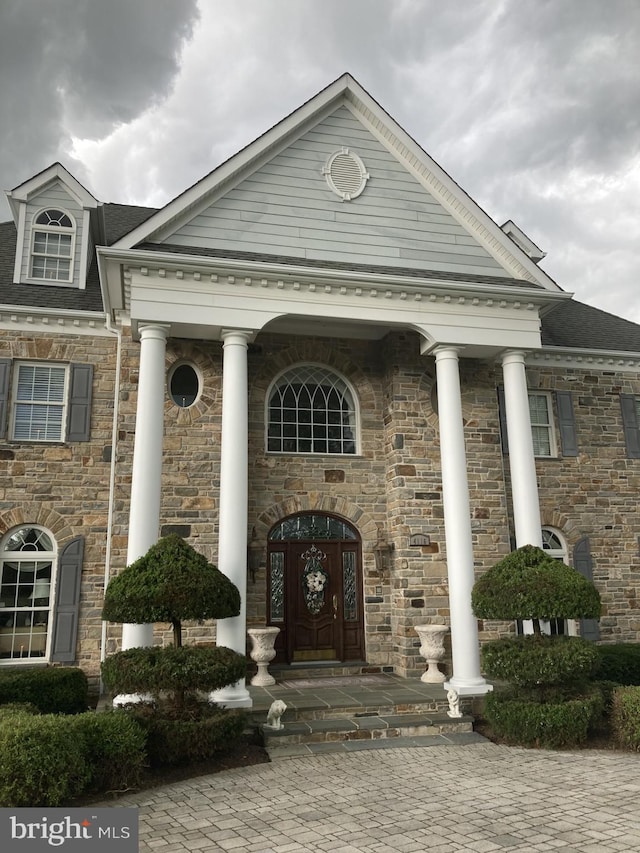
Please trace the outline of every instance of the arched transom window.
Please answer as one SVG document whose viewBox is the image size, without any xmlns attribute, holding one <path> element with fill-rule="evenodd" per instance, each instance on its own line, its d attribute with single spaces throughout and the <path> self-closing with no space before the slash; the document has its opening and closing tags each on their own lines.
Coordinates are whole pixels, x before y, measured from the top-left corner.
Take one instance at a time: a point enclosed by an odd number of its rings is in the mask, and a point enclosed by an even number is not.
<svg viewBox="0 0 640 853">
<path fill-rule="evenodd" d="M 268 398 L 267 427 L 267 451 L 285 453 L 352 454 L 357 453 L 357 412 L 354 395 L 346 381 L 330 369 L 317 365 L 298 365 L 286 371 L 272 385 Z"/>
<path fill-rule="evenodd" d="M 11 531 L 2 541 L 0 548 L 0 660 L 18 660 L 43 658 L 47 656 L 51 620 L 53 571 L 56 557 L 54 540 L 48 532 L 38 527 L 26 526 Z"/>
<path fill-rule="evenodd" d="M 74 222 L 66 212 L 58 209 L 48 209 L 39 213 L 35 218 L 33 228 L 33 237 L 30 274 L 32 278 L 51 281 L 70 282 L 72 278 L 72 264 L 75 230 Z"/>
</svg>

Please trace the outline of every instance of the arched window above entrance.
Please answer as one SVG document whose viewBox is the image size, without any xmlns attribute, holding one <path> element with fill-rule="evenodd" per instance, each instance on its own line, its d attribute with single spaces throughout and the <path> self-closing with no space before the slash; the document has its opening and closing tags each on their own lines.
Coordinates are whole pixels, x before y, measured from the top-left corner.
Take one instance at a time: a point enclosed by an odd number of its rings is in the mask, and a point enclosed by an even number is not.
<svg viewBox="0 0 640 853">
<path fill-rule="evenodd" d="M 269 537 L 269 541 L 310 540 L 359 540 L 356 530 L 344 520 L 326 514 L 306 513 L 301 513 L 284 519 L 272 529 Z"/>
</svg>

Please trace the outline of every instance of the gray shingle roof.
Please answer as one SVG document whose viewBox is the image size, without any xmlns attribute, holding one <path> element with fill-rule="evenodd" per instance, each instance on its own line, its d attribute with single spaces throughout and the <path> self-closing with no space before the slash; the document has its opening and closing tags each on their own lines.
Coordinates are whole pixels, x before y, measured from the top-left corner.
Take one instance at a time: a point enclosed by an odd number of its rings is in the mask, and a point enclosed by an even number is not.
<svg viewBox="0 0 640 853">
<path fill-rule="evenodd" d="M 559 304 L 542 319 L 542 341 L 545 346 L 616 351 L 640 353 L 640 325 L 571 299 Z M 85 290 L 51 285 L 13 284 L 13 275 L 15 253 L 16 229 L 13 222 L 0 223 L 0 304 L 102 312 L 103 309 L 95 255 L 90 263 Z M 103 221 L 106 245 L 111 245 L 157 211 L 153 208 L 109 203 L 102 206 Z M 286 264 L 300 264 L 300 259 L 254 253 L 224 251 L 150 243 L 143 243 L 138 247 L 148 250 L 233 259 Z M 411 269 L 404 270 L 364 265 L 353 265 L 336 262 L 305 260 L 305 266 L 439 279 L 466 280 L 464 276 Z M 485 283 L 529 287 L 538 287 L 520 280 L 490 276 L 468 276 L 469 280 Z"/>
</svg>

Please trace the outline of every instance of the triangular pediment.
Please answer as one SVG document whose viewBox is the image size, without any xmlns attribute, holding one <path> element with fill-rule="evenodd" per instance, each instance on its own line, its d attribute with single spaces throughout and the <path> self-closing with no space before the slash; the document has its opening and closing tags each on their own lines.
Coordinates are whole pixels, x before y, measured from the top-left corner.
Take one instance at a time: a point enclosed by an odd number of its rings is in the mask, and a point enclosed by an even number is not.
<svg viewBox="0 0 640 853">
<path fill-rule="evenodd" d="M 549 290 L 559 289 L 529 256 L 420 148 L 348 74 L 344 76 L 164 208 L 117 244 L 122 248 L 153 244 L 209 254 L 269 256 L 278 259 L 348 264 L 379 269 L 459 275 L 464 279 L 476 276 L 525 281 Z"/>
</svg>

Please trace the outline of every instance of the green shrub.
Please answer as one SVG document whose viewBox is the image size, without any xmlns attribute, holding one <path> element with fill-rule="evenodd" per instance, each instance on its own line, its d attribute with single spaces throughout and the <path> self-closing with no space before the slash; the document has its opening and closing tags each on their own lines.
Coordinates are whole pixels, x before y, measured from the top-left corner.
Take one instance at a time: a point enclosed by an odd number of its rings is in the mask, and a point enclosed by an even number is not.
<svg viewBox="0 0 640 853">
<path fill-rule="evenodd" d="M 246 675 L 246 657 L 225 647 L 156 647 L 134 648 L 119 652 L 107 658 L 102 665 L 102 676 L 105 687 L 114 694 L 124 693 L 149 692 L 156 694 L 166 691 L 213 691 L 236 682 Z"/>
<path fill-rule="evenodd" d="M 513 552 L 493 566 L 478 579 L 472 590 L 472 610 L 478 618 L 504 620 L 531 619 L 535 622 L 540 619 L 599 618 L 601 610 L 600 596 L 594 585 L 571 567 L 550 557 L 541 549 L 531 545 L 526 545 Z"/>
<path fill-rule="evenodd" d="M 510 682 L 523 687 L 565 687 L 587 680 L 592 674 L 599 660 L 597 646 L 579 637 L 554 637 L 542 635 L 532 635 L 513 638 L 506 638 L 486 643 L 481 650 L 482 666 L 489 677 Z"/>
<path fill-rule="evenodd" d="M 107 792 L 134 787 L 139 784 L 146 762 L 146 734 L 142 725 L 124 710 L 111 710 L 99 713 L 89 712 L 68 719 L 67 724 L 70 730 L 70 736 L 78 738 L 84 742 L 85 753 L 90 766 L 91 776 L 86 786 L 93 791 Z"/>
<path fill-rule="evenodd" d="M 143 705 L 131 706 L 127 709 L 145 729 L 147 734 L 147 756 L 152 767 L 186 764 L 210 759 L 223 750 L 233 746 L 243 734 L 247 721 L 246 713 L 239 710 L 223 710 L 204 702 L 192 702 L 178 712 L 170 707 L 153 708 Z"/>
<path fill-rule="evenodd" d="M 28 702 L 16 702 L 12 703 L 8 703 L 0 705 L 0 717 L 7 715 L 16 713 L 20 714 L 24 713 L 28 714 L 37 715 L 41 713 L 39 709 L 32 703 Z"/>
<path fill-rule="evenodd" d="M 0 807 L 15 807 L 58 806 L 66 803 L 83 792 L 91 777 L 84 739 L 72 736 L 69 723 L 74 718 L 55 715 L 34 715 L 16 712 L 0 716 Z"/>
<path fill-rule="evenodd" d="M 640 688 L 636 686 L 625 686 L 617 688 L 614 692 L 610 720 L 611 732 L 616 743 L 623 748 L 640 751 Z"/>
<path fill-rule="evenodd" d="M 0 670 L 0 704 L 29 702 L 36 706 L 43 714 L 52 713 L 74 714 L 86 711 L 88 707 L 88 681 L 83 671 L 77 668 L 67 667 L 57 667 L 37 668 Z"/>
<path fill-rule="evenodd" d="M 599 656 L 599 661 L 596 671 L 596 678 L 613 681 L 621 685 L 640 685 L 640 643 L 622 643 L 620 644 L 602 645 L 598 646 Z"/>
<path fill-rule="evenodd" d="M 517 697 L 510 693 L 489 693 L 485 699 L 485 716 L 496 736 L 510 743 L 531 747 L 560 748 L 573 747 L 585 741 L 591 728 L 598 723 L 602 715 L 602 698 L 597 691 L 591 695 L 553 703 L 549 702 L 539 703 Z"/>
</svg>

